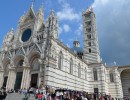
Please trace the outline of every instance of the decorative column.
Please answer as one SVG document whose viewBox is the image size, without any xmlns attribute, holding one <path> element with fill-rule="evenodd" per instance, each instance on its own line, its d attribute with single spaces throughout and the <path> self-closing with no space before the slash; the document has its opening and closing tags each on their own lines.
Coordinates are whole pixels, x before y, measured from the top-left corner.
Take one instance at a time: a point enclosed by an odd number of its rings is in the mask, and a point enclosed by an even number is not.
<svg viewBox="0 0 130 100">
<path fill-rule="evenodd" d="M 40 67 L 39 82 L 39 86 L 40 86 L 42 82 L 42 85 L 46 86 L 44 85 L 46 85 L 45 78 L 45 74 L 46 76 L 45 71 L 46 73 L 45 69 L 46 63 L 43 59 L 39 59 Z"/>
<path fill-rule="evenodd" d="M 13 67 L 11 68 L 10 66 L 9 71 L 8 78 L 6 88 L 9 89 L 14 89 L 15 79 L 16 81 L 16 75 L 15 68 Z"/>
<path fill-rule="evenodd" d="M 26 67 L 26 82 L 25 87 L 27 90 L 30 86 L 31 77 L 30 74 L 30 67 Z"/>
<path fill-rule="evenodd" d="M 26 88 L 27 90 L 30 86 L 30 79 L 31 81 L 30 73 L 30 67 L 27 57 L 25 57 L 25 60 L 23 64 L 23 69 L 24 67 L 22 79 L 21 88 L 22 89 Z"/>
<path fill-rule="evenodd" d="M 2 87 L 4 80 L 4 75 L 3 77 L 4 73 L 4 70 L 2 68 L 0 71 L 0 89 Z"/>
</svg>

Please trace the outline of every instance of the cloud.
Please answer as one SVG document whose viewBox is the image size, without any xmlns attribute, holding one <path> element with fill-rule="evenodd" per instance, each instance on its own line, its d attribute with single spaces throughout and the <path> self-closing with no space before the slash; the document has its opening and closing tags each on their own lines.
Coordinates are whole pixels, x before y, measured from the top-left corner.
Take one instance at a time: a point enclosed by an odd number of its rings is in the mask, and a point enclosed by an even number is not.
<svg viewBox="0 0 130 100">
<path fill-rule="evenodd" d="M 66 24 L 64 24 L 63 27 L 64 32 L 69 32 L 70 30 L 70 26 Z"/>
<path fill-rule="evenodd" d="M 60 35 L 63 31 L 62 27 L 58 27 L 58 31 Z"/>
<path fill-rule="evenodd" d="M 80 24 L 78 28 L 75 32 L 75 33 L 77 36 L 81 36 L 83 31 L 81 30 L 83 30 L 82 27 L 83 29 L 82 24 Z"/>
<path fill-rule="evenodd" d="M 72 21 L 73 20 L 78 20 L 76 21 L 80 20 L 80 16 L 81 17 L 79 13 L 78 13 L 71 7 L 70 6 L 68 3 L 63 0 L 58 0 L 59 2 L 62 6 L 62 10 L 57 12 L 58 13 L 56 13 L 60 21 L 61 20 L 68 20 Z"/>
<path fill-rule="evenodd" d="M 130 64 L 129 60 L 130 58 L 130 44 L 129 40 L 130 42 L 129 36 L 130 38 L 130 27 L 129 29 L 130 23 L 130 0 L 95 0 L 92 6 L 94 7 L 94 10 L 96 14 L 98 34 L 99 34 L 99 44 L 101 51 L 101 55 L 105 61 L 105 62 L 110 63 L 114 62 L 115 60 L 117 63 L 117 65 L 125 65 Z"/>
<path fill-rule="evenodd" d="M 59 27 L 59 34 L 63 33 L 64 31 L 66 33 L 70 31 L 71 29 L 69 25 L 67 24 L 63 24 L 63 25 Z"/>
</svg>

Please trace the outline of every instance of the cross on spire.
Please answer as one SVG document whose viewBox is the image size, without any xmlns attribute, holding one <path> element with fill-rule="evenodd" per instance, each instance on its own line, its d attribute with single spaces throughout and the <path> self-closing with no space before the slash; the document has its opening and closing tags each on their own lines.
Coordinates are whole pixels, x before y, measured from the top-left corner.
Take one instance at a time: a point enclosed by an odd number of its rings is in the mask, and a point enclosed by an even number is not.
<svg viewBox="0 0 130 100">
<path fill-rule="evenodd" d="M 32 0 L 32 7 L 33 7 L 35 0 Z"/>
</svg>

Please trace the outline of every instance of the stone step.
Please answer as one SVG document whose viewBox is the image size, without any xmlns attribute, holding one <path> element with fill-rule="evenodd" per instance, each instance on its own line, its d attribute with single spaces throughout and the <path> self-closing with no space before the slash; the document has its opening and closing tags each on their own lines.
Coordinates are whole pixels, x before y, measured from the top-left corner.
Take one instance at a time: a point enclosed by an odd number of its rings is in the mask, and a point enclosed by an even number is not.
<svg viewBox="0 0 130 100">
<path fill-rule="evenodd" d="M 24 96 L 22 93 L 21 95 L 18 93 L 10 93 L 12 94 L 7 94 L 6 100 L 23 100 Z M 35 96 L 31 94 L 28 100 L 38 100 L 33 97 Z"/>
</svg>

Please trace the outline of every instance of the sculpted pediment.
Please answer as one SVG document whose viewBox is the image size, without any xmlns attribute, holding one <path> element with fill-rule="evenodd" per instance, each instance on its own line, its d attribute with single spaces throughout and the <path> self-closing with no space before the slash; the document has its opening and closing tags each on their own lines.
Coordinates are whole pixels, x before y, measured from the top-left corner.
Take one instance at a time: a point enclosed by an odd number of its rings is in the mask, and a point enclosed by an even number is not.
<svg viewBox="0 0 130 100">
<path fill-rule="evenodd" d="M 20 49 L 16 50 L 15 54 L 18 55 L 25 55 L 25 52 L 23 48 L 18 48 Z"/>
<path fill-rule="evenodd" d="M 27 23 L 34 20 L 35 18 L 35 14 L 33 8 L 30 8 L 30 9 L 25 18 L 24 23 Z"/>
<path fill-rule="evenodd" d="M 6 57 L 11 59 L 11 55 L 10 52 L 6 52 L 5 54 L 5 58 Z"/>
<path fill-rule="evenodd" d="M 41 52 L 41 49 L 39 45 L 37 44 L 33 44 L 35 45 L 30 46 L 30 51 L 36 51 Z"/>
</svg>

